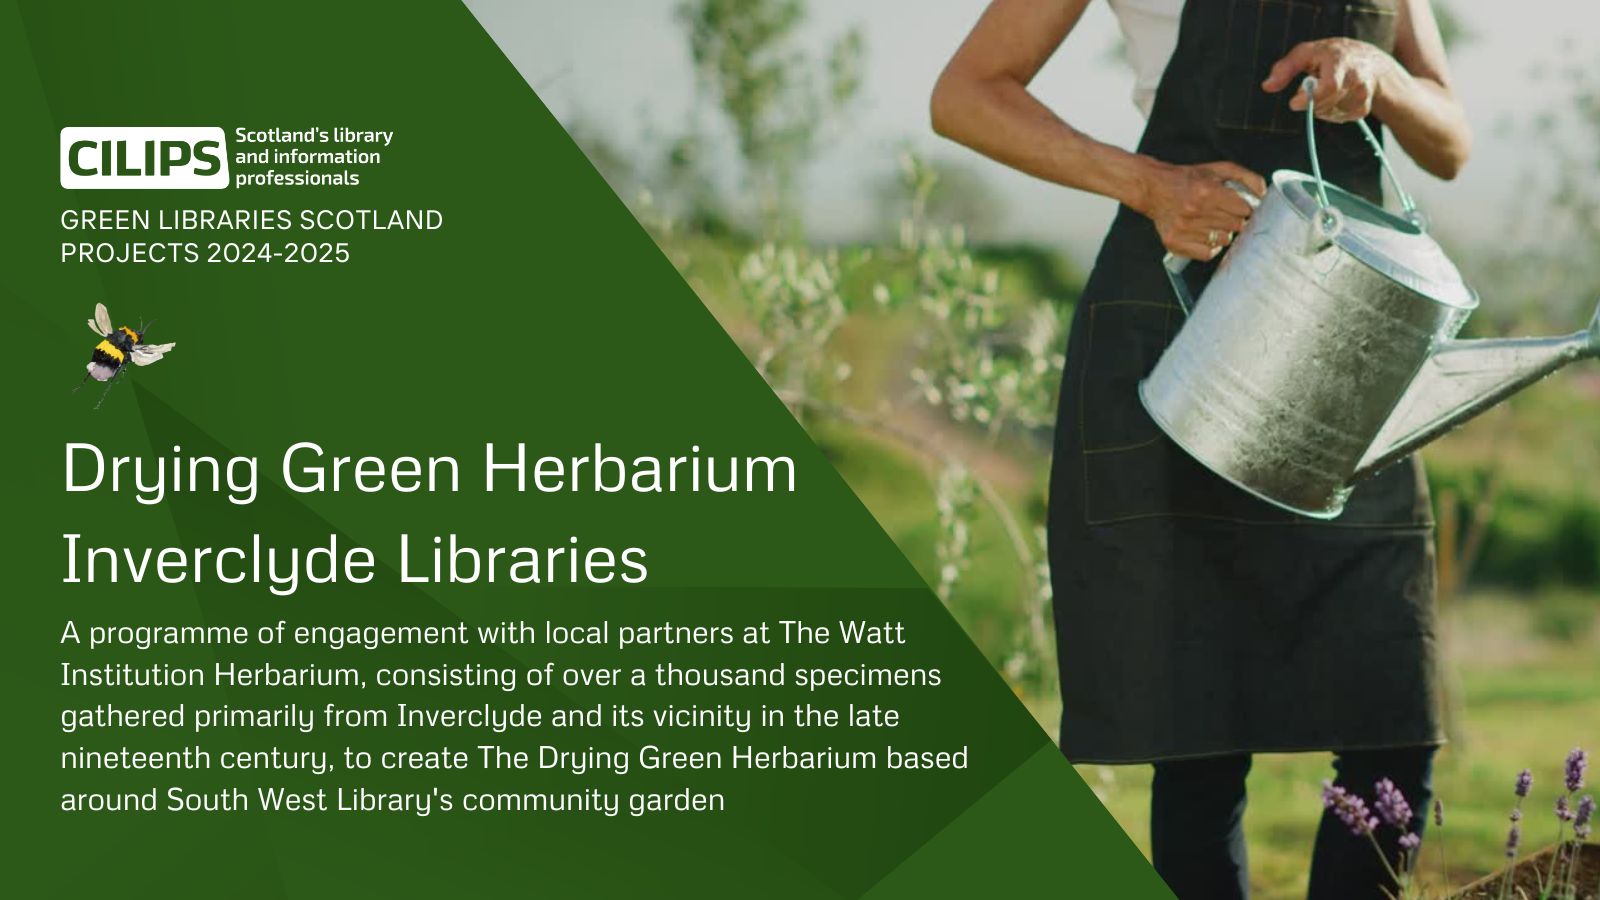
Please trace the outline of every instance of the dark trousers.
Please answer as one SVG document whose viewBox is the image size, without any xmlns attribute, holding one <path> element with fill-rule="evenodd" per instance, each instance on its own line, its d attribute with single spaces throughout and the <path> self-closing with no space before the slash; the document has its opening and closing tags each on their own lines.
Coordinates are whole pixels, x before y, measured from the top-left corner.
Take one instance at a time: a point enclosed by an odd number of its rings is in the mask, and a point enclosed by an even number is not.
<svg viewBox="0 0 1600 900">
<path fill-rule="evenodd" d="M 1242 824 L 1246 803 L 1246 778 L 1251 766 L 1250 754 L 1156 763 L 1152 786 L 1151 847 L 1154 867 L 1180 900 L 1242 900 L 1249 895 L 1247 856 Z M 1367 837 L 1354 836 L 1338 819 L 1325 810 L 1318 829 L 1312 857 L 1308 900 L 1381 900 L 1393 885 Z M 1335 757 L 1336 784 L 1372 803 L 1374 782 L 1382 778 L 1392 779 L 1409 801 L 1415 814 L 1411 829 L 1420 834 L 1432 804 L 1431 773 L 1434 747 L 1342 752 Z M 1399 857 L 1397 831 L 1386 826 L 1379 828 L 1378 839 L 1391 863 Z"/>
</svg>

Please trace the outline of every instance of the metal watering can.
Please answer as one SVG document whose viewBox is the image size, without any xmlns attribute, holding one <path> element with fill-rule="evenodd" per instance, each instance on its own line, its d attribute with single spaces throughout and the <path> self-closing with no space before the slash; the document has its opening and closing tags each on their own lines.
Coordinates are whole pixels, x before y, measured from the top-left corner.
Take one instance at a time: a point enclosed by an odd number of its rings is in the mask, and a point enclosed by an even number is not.
<svg viewBox="0 0 1600 900">
<path fill-rule="evenodd" d="M 1358 122 L 1405 210 L 1399 216 L 1322 180 L 1309 102 L 1306 128 L 1313 175 L 1280 169 L 1196 304 L 1179 274 L 1185 261 L 1169 255 L 1165 263 L 1188 320 L 1139 388 L 1140 401 L 1160 428 L 1183 449 L 1222 478 L 1277 506 L 1317 519 L 1337 518 L 1355 484 L 1571 361 L 1600 356 L 1600 309 L 1587 330 L 1561 337 L 1458 341 L 1455 336 L 1480 301 L 1426 230 L 1426 223 L 1400 185 L 1366 123 Z M 1315 80 L 1305 79 L 1308 100 Z M 1254 195 L 1234 185 L 1254 205 Z"/>
</svg>

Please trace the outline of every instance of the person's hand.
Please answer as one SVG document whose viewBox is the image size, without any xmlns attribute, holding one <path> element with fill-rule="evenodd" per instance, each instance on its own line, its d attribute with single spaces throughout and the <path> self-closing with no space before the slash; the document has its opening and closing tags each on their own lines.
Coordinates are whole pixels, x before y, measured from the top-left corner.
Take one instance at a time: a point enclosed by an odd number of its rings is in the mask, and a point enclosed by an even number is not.
<svg viewBox="0 0 1600 900">
<path fill-rule="evenodd" d="M 1398 65 L 1391 56 L 1372 44 L 1344 37 L 1336 37 L 1298 44 L 1273 66 L 1261 87 L 1266 93 L 1276 93 L 1288 87 L 1297 74 L 1310 74 L 1317 78 L 1314 94 L 1316 118 L 1332 122 L 1352 122 L 1370 115 L 1383 78 Z M 1307 99 L 1303 90 L 1296 90 L 1289 101 L 1290 108 L 1297 111 L 1306 110 Z"/>
<path fill-rule="evenodd" d="M 1265 194 L 1266 184 L 1263 178 L 1250 170 L 1229 161 L 1186 166 L 1159 164 L 1153 166 L 1144 179 L 1143 195 L 1136 209 L 1153 221 L 1165 248 L 1174 254 L 1202 261 L 1213 258 L 1232 241 L 1252 212 L 1252 207 L 1236 190 L 1224 183 L 1231 180 L 1243 185 L 1258 198 Z"/>
</svg>

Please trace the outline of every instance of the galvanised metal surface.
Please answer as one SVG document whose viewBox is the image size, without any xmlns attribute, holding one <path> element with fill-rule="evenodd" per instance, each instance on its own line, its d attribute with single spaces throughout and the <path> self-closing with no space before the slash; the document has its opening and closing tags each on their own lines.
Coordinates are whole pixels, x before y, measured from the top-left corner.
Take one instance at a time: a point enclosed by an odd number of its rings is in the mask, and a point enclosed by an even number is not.
<svg viewBox="0 0 1600 900">
<path fill-rule="evenodd" d="M 1587 331 L 1560 337 L 1456 341 L 1445 342 L 1425 363 L 1359 465 L 1352 479 L 1357 481 L 1404 457 L 1410 452 L 1568 364 L 1583 358 L 1600 358 L 1600 309 Z"/>
<path fill-rule="evenodd" d="M 1306 202 L 1308 175 L 1280 171 L 1177 336 L 1140 389 L 1141 400 L 1155 421 L 1174 441 L 1217 474 L 1272 503 L 1314 518 L 1333 518 L 1341 512 L 1353 483 L 1573 359 L 1600 354 L 1600 317 L 1589 331 L 1563 338 L 1460 342 L 1452 340 L 1477 302 L 1445 259 L 1415 252 L 1418 247 L 1436 247 L 1415 225 L 1332 187 L 1334 215 Z M 1383 252 L 1399 248 L 1411 258 L 1387 260 Z"/>
</svg>

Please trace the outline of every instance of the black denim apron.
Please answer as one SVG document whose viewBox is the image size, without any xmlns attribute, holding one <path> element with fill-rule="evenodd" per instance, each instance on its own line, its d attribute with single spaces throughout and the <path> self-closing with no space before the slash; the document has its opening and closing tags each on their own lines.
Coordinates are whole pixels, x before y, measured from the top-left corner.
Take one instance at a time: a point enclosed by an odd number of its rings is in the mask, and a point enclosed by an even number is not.
<svg viewBox="0 0 1600 900">
<path fill-rule="evenodd" d="M 1184 321 L 1161 262 L 1165 251 L 1151 222 L 1126 207 L 1119 209 L 1074 315 L 1060 402 L 1050 492 L 1050 551 L 1063 705 L 1061 746 L 1074 762 L 1138 762 L 1239 752 L 1370 748 L 1438 743 L 1442 739 L 1435 704 L 1434 561 L 1430 507 L 1420 465 L 1411 458 L 1356 488 L 1343 516 L 1329 523 L 1299 517 L 1256 499 L 1206 470 L 1162 434 L 1140 405 L 1135 390 Z M 1303 113 L 1288 109 L 1289 90 L 1270 96 L 1259 88 L 1271 65 L 1298 42 L 1341 35 L 1392 48 L 1397 0 L 1187 0 L 1176 48 L 1159 87 L 1139 152 L 1179 165 L 1230 159 L 1267 177 L 1280 167 L 1309 172 Z M 1324 177 L 1370 200 L 1381 201 L 1380 168 L 1355 125 L 1316 124 Z M 1215 263 L 1189 266 L 1188 283 L 1198 296 Z"/>
</svg>

